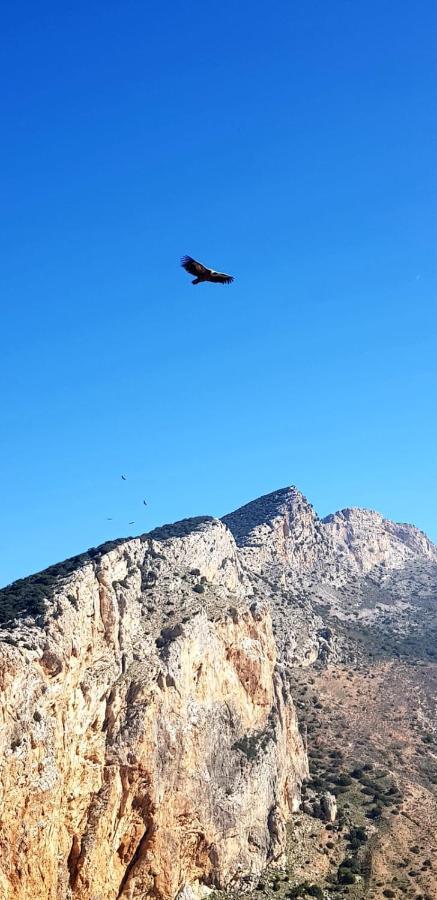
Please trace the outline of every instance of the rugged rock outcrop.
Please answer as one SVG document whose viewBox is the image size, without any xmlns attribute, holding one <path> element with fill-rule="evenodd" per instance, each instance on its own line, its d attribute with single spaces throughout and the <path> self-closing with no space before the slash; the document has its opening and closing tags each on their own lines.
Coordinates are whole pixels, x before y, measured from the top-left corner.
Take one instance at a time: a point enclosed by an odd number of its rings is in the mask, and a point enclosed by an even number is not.
<svg viewBox="0 0 437 900">
<path fill-rule="evenodd" d="M 268 575 L 275 573 L 281 578 L 284 586 L 291 581 L 305 584 L 305 576 L 325 581 L 330 579 L 342 584 L 353 574 L 366 574 L 379 565 L 385 565 L 388 570 L 399 568 L 417 559 L 437 562 L 437 547 L 414 525 L 395 523 L 383 518 L 379 513 L 370 510 L 353 508 L 340 511 L 320 520 L 311 505 L 296 487 L 289 487 L 274 492 L 249 503 L 222 519 L 234 535 L 243 567 L 253 574 Z"/>
<path fill-rule="evenodd" d="M 336 799 L 334 795 L 328 791 L 322 794 L 320 802 L 321 814 L 324 821 L 330 822 L 334 822 L 337 816 L 337 803 Z"/>
<path fill-rule="evenodd" d="M 397 654 L 412 651 L 432 657 L 437 563 L 437 548 L 413 526 L 395 524 L 368 510 L 344 510 L 321 521 L 297 488 L 286 488 L 248 504 L 220 521 L 206 517 L 179 522 L 138 538 L 114 542 L 0 590 L 0 897 L 16 900 L 107 900 L 153 897 L 158 900 L 199 896 L 210 887 L 249 885 L 269 861 L 280 861 L 285 847 L 285 823 L 300 801 L 300 785 L 307 772 L 306 754 L 288 685 L 293 667 L 354 659 L 357 620 L 375 652 L 379 627 L 383 650 L 391 638 Z M 317 800 L 322 818 L 335 818 L 335 803 L 329 795 Z"/>
<path fill-rule="evenodd" d="M 319 559 L 327 557 L 328 549 L 323 524 L 318 518 L 309 502 L 295 487 L 282 489 L 255 500 L 223 518 L 224 522 L 233 534 L 239 549 L 239 556 L 244 567 L 253 574 L 266 575 L 276 570 L 280 574 L 303 574 L 316 569 Z"/>
<path fill-rule="evenodd" d="M 323 520 L 323 524 L 331 539 L 334 553 L 343 558 L 347 568 L 361 574 L 370 572 L 374 567 L 381 564 L 390 569 L 400 568 L 417 558 L 437 562 L 437 549 L 427 536 L 413 525 L 395 523 L 383 518 L 381 514 L 367 509 L 348 508 L 327 517 Z"/>
<path fill-rule="evenodd" d="M 374 644 L 375 652 L 398 644 L 400 656 L 416 652 L 430 656 L 437 631 L 434 616 L 437 575 L 437 547 L 420 531 L 412 525 L 394 523 L 369 510 L 345 509 L 320 520 L 310 504 L 295 487 L 282 489 L 252 502 L 223 518 L 235 537 L 242 568 L 257 593 L 267 598 L 271 606 L 280 660 L 284 666 L 306 666 L 317 661 L 323 664 L 336 661 L 353 662 L 360 652 L 355 639 Z M 360 623 L 359 636 L 354 624 Z"/>
<path fill-rule="evenodd" d="M 287 685 L 277 668 L 269 608 L 255 601 L 242 573 L 231 534 L 219 521 L 202 519 L 162 529 L 143 539 L 130 540 L 66 567 L 71 573 L 56 580 L 51 570 L 43 613 L 4 625 L 0 658 L 1 714 L 0 751 L 0 895 L 12 900 L 68 900 L 113 900 L 124 897 L 173 898 L 190 888 L 201 895 L 203 886 L 223 886 L 259 875 L 267 861 L 280 860 L 285 844 L 285 822 L 299 802 L 300 782 L 307 771 L 306 757 Z"/>
</svg>

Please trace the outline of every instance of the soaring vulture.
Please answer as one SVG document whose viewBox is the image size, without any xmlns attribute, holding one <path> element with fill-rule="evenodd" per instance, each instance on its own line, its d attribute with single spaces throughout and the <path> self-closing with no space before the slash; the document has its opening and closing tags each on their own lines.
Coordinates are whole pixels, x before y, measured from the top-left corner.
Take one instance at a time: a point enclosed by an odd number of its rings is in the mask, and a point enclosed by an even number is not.
<svg viewBox="0 0 437 900">
<path fill-rule="evenodd" d="M 182 267 L 189 273 L 195 277 L 191 284 L 196 284 L 207 281 L 215 283 L 230 284 L 234 280 L 233 276 L 223 273 L 218 272 L 212 269 L 206 267 L 202 264 L 189 256 L 184 256 L 181 261 Z"/>
</svg>

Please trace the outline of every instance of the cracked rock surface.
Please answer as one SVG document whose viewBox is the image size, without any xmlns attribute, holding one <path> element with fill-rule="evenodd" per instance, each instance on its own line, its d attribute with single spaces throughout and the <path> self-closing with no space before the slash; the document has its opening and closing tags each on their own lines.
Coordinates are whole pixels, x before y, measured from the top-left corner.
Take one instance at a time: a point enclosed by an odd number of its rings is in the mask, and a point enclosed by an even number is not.
<svg viewBox="0 0 437 900">
<path fill-rule="evenodd" d="M 286 845 L 285 823 L 300 805 L 300 785 L 309 772 L 290 687 L 292 669 L 349 660 L 359 653 L 357 627 L 375 649 L 379 639 L 392 642 L 398 653 L 434 646 L 437 548 L 414 526 L 395 524 L 368 510 L 347 509 L 320 520 L 300 492 L 291 486 L 265 496 L 218 520 L 208 517 L 185 520 L 138 537 L 111 542 L 0 590 L 0 897 L 16 900 L 105 900 L 152 897 L 161 900 L 202 897 L 209 889 L 250 888 L 268 863 L 281 863 Z M 323 797 L 325 819 L 336 818 L 331 796 Z"/>
<path fill-rule="evenodd" d="M 232 535 L 220 521 L 203 519 L 160 530 L 143 539 L 131 539 L 79 565 L 49 591 L 42 613 L 4 624 L 0 660 L 1 707 L 0 848 L 0 896 L 9 898 L 104 900 L 125 897 L 173 898 L 189 889 L 193 896 L 207 886 L 224 887 L 243 876 L 256 878 L 269 860 L 281 859 L 285 842 L 285 823 L 299 802 L 300 782 L 307 772 L 306 757 L 287 685 L 276 663 L 276 650 L 269 607 L 257 600 L 241 569 Z"/>
</svg>

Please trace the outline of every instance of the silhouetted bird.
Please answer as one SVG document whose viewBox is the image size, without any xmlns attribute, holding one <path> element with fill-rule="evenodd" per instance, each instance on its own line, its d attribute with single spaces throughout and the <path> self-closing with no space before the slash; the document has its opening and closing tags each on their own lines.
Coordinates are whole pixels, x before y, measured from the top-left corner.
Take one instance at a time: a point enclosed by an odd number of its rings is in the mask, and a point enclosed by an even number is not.
<svg viewBox="0 0 437 900">
<path fill-rule="evenodd" d="M 128 525 L 135 524 L 135 521 L 132 521 L 127 524 L 130 524 Z"/>
<path fill-rule="evenodd" d="M 223 273 L 218 272 L 203 265 L 189 256 L 184 256 L 181 261 L 181 265 L 189 273 L 195 276 L 195 278 L 192 282 L 192 284 L 196 284 L 207 281 L 215 283 L 229 284 L 235 280 L 233 276 Z"/>
<path fill-rule="evenodd" d="M 146 507 L 147 506 L 147 502 L 144 498 L 143 503 Z"/>
<path fill-rule="evenodd" d="M 122 480 L 125 480 L 123 481 L 127 480 L 125 475 L 122 474 L 121 476 Z"/>
</svg>

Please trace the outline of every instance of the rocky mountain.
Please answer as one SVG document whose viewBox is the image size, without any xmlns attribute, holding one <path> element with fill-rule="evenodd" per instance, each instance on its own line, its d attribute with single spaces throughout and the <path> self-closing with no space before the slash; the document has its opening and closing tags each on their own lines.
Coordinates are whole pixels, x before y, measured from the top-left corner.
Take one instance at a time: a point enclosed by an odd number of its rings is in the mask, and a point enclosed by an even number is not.
<svg viewBox="0 0 437 900">
<path fill-rule="evenodd" d="M 319 577 L 323 580 L 334 579 L 341 583 L 349 579 L 352 574 L 364 575 L 381 565 L 395 570 L 415 560 L 437 562 L 437 547 L 420 531 L 412 525 L 392 523 L 376 512 L 359 509 L 344 509 L 320 520 L 309 502 L 295 487 L 289 487 L 257 499 L 226 516 L 222 519 L 234 536 L 242 563 L 249 571 L 259 574 L 275 571 L 298 581 L 300 575 Z"/>
<path fill-rule="evenodd" d="M 308 777 L 308 726 L 296 708 L 296 673 L 318 673 L 371 659 L 436 659 L 437 548 L 414 526 L 393 524 L 370 510 L 349 509 L 320 520 L 302 494 L 292 486 L 265 496 L 218 520 L 207 517 L 188 520 L 94 549 L 0 591 L 1 760 L 0 765 L 0 895 L 12 900 L 110 900 L 150 896 L 164 900 L 201 897 L 211 889 L 254 889 L 266 865 L 284 866 L 290 839 L 287 823 L 300 806 L 302 782 Z M 334 796 L 328 790 L 312 803 L 328 821 L 333 819 Z"/>
<path fill-rule="evenodd" d="M 281 662 L 293 665 L 303 665 L 323 659 L 352 661 L 363 651 L 363 646 L 372 643 L 376 655 L 386 646 L 402 656 L 424 644 L 432 657 L 437 641 L 436 605 L 437 595 L 437 547 L 414 525 L 392 523 L 371 510 L 345 509 L 321 520 L 303 495 L 293 486 L 260 498 L 224 517 L 223 521 L 234 535 L 242 567 L 257 593 L 266 598 L 271 606 Z"/>
<path fill-rule="evenodd" d="M 233 881 L 257 877 L 269 860 L 280 860 L 284 850 L 286 821 L 299 804 L 301 780 L 307 773 L 307 761 L 287 683 L 278 669 L 269 609 L 255 598 L 241 568 L 232 534 L 219 520 L 200 519 L 180 523 L 81 557 L 37 577 L 37 583 L 25 581 L 2 593 L 5 602 L 22 604 L 22 618 L 3 625 L 0 671 L 1 695 L 1 814 L 0 895 L 9 898 L 80 898 L 153 897 L 172 898 L 203 883 L 224 886 Z M 36 586 L 42 591 L 36 616 L 26 614 L 26 593 L 33 599 Z"/>
</svg>

